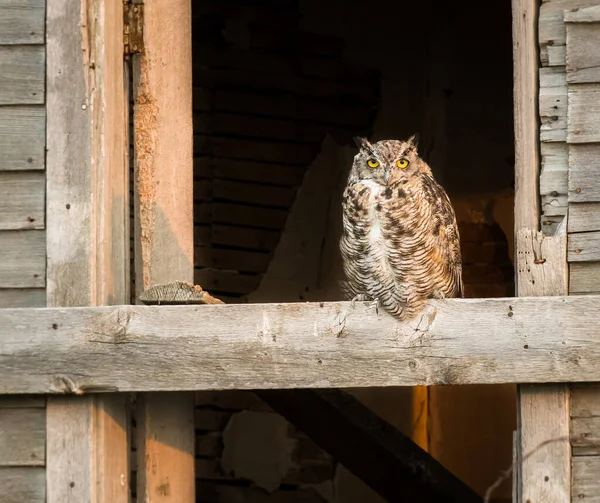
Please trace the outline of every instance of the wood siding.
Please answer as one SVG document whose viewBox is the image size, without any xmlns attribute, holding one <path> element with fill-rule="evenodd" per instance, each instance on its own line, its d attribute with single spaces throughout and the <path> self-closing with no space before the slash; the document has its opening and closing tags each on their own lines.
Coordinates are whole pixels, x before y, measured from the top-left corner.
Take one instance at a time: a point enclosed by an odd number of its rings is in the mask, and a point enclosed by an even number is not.
<svg viewBox="0 0 600 503">
<path fill-rule="evenodd" d="M 42 307 L 46 305 L 45 290 L 46 277 L 45 206 L 45 0 L 0 0 L 0 308 L 29 307 Z M 0 499 L 7 503 L 44 503 L 46 498 L 46 471 L 45 467 L 46 427 L 45 399 L 36 399 L 21 397 L 0 398 Z"/>
</svg>

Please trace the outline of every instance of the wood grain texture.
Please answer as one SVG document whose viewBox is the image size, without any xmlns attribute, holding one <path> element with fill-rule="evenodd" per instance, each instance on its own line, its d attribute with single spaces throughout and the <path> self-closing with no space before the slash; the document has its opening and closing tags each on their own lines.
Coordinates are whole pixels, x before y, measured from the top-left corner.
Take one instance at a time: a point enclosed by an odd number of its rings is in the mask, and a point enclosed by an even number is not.
<svg viewBox="0 0 600 503">
<path fill-rule="evenodd" d="M 0 408 L 45 408 L 46 400 L 44 396 L 37 396 L 27 395 L 17 396 L 10 395 L 6 396 L 0 396 Z"/>
<path fill-rule="evenodd" d="M 568 258 L 569 262 L 577 262 L 600 261 L 600 232 L 596 231 L 597 232 L 588 232 L 573 234 L 569 234 L 568 239 Z"/>
<path fill-rule="evenodd" d="M 128 138 L 123 66 L 123 5 L 119 0 L 76 2 L 57 0 L 47 4 L 47 160 L 48 306 L 78 306 L 110 304 L 123 304 L 129 301 L 129 227 Z M 129 450 L 126 434 L 126 404 L 124 395 L 94 397 L 61 397 L 48 399 L 48 444 L 47 503 L 98 501 L 126 503 L 128 499 Z"/>
<path fill-rule="evenodd" d="M 517 233 L 517 292 L 520 297 L 526 296 L 530 298 L 544 296 L 568 295 L 567 234 L 567 223 L 565 218 L 559 225 L 554 236 L 546 237 L 541 233 L 534 230 L 523 230 Z M 521 434 L 519 450 L 524 457 L 536 449 L 540 443 L 559 437 L 569 437 L 569 387 L 564 384 L 545 384 L 536 386 L 520 385 L 518 397 L 518 428 Z M 519 475 L 520 491 L 520 501 L 568 501 L 570 496 L 571 470 L 571 454 L 569 445 L 567 441 L 550 444 L 536 451 L 522 463 Z"/>
<path fill-rule="evenodd" d="M 0 75 L 0 105 L 35 104 L 44 104 L 45 53 L 44 46 L 34 45 L 18 45 L 14 46 L 6 45 L 0 46 L 0 67 L 2 71 Z"/>
<path fill-rule="evenodd" d="M 6 170 L 44 170 L 45 144 L 45 110 L 43 106 L 31 105 L 33 106 L 0 106 L 0 150 L 2 154 L 0 158 L 0 172 Z"/>
<path fill-rule="evenodd" d="M 583 143 L 600 142 L 600 83 L 596 84 L 581 84 L 569 86 L 568 94 L 568 98 L 567 143 Z"/>
<path fill-rule="evenodd" d="M 45 0 L 0 0 L 0 45 L 23 44 L 44 44 L 45 12 Z"/>
<path fill-rule="evenodd" d="M 593 5 L 589 7 L 584 7 L 588 2 L 580 2 L 580 5 L 575 8 L 566 11 L 564 15 L 564 19 L 566 23 L 600 23 L 600 5 Z"/>
<path fill-rule="evenodd" d="M 589 23 L 573 22 L 567 23 L 567 40 L 566 61 L 567 83 L 589 83 L 600 82 L 600 55 L 597 49 L 600 43 L 600 22 Z M 598 10 L 595 6 L 593 9 Z"/>
<path fill-rule="evenodd" d="M 600 202 L 600 145 L 596 144 L 569 144 L 569 151 L 568 197 L 570 202 Z"/>
<path fill-rule="evenodd" d="M 432 301 L 427 314 L 408 325 L 397 324 L 391 317 L 368 312 L 364 303 L 352 309 L 348 303 L 257 304 L 184 306 L 122 306 L 87 308 L 11 309 L 0 310 L 0 334 L 12 353 L 0 356 L 0 391 L 5 394 L 110 391 L 144 391 L 325 387 L 400 386 L 479 383 L 591 382 L 599 379 L 600 349 L 599 296 L 563 297 Z"/>
<path fill-rule="evenodd" d="M 18 231 L 0 231 L 0 241 L 2 248 L 2 260 L 0 260 L 0 288 L 37 288 L 45 286 L 46 255 L 46 232 L 41 230 L 22 230 Z"/>
<path fill-rule="evenodd" d="M 566 138 L 567 114 L 567 100 L 566 73 L 564 67 L 539 68 L 539 106 L 540 128 L 540 139 L 542 143 L 564 142 Z"/>
<path fill-rule="evenodd" d="M 596 503 L 600 503 L 600 483 L 598 477 L 598 473 L 600 473 L 600 457 L 593 456 L 589 457 L 573 457 L 573 478 L 572 497 L 571 501 L 575 502 L 582 501 Z"/>
<path fill-rule="evenodd" d="M 45 224 L 44 214 L 45 208 L 45 177 L 43 172 L 0 172 L 0 230 L 39 229 L 43 229 Z"/>
<path fill-rule="evenodd" d="M 541 152 L 541 163 L 542 169 L 540 175 L 540 194 L 550 196 L 566 195 L 568 184 L 568 151 L 566 143 L 559 142 L 555 143 L 542 142 L 540 146 Z"/>
<path fill-rule="evenodd" d="M 41 408 L 0 408 L 0 466 L 45 466 L 46 419 L 45 409 Z"/>
<path fill-rule="evenodd" d="M 3 503 L 46 503 L 45 469 L 40 467 L 0 467 L 0 486 L 2 490 L 1 498 Z"/>
<path fill-rule="evenodd" d="M 156 285 L 177 281 L 194 281 L 194 208 L 193 204 L 194 174 L 193 158 L 191 8 L 189 0 L 159 0 L 145 3 L 144 22 L 144 52 L 133 59 L 134 77 L 135 228 L 135 270 L 136 298 L 144 290 Z M 138 460 L 137 497 L 149 503 L 193 503 L 195 498 L 194 449 L 194 394 L 189 392 L 167 395 L 139 395 L 138 402 L 140 417 L 136 418 L 138 426 Z"/>
<path fill-rule="evenodd" d="M 600 417 L 600 384 L 595 383 L 591 384 L 575 384 L 571 386 L 571 417 Z"/>
<path fill-rule="evenodd" d="M 539 136 L 537 99 L 538 101 L 538 48 L 536 35 L 538 10 L 536 0 L 512 0 L 513 35 L 514 87 L 515 168 L 515 232 L 524 229 L 539 229 L 539 208 L 532 201 L 537 201 L 539 180 Z"/>
<path fill-rule="evenodd" d="M 595 203 L 569 203 L 569 214 L 568 229 L 569 233 L 596 231 L 600 231 L 600 203 L 593 202 Z"/>
<path fill-rule="evenodd" d="M 46 292 L 44 288 L 0 288 L 0 308 L 12 308 L 35 307 L 46 307 Z"/>
<path fill-rule="evenodd" d="M 574 455 L 582 455 L 586 456 L 595 455 L 600 455 L 600 417 L 594 416 L 589 417 L 574 417 L 571 421 L 571 443 Z"/>
<path fill-rule="evenodd" d="M 575 262 L 570 265 L 570 281 L 569 288 L 571 294 L 587 294 L 600 292 L 600 262 Z"/>
</svg>

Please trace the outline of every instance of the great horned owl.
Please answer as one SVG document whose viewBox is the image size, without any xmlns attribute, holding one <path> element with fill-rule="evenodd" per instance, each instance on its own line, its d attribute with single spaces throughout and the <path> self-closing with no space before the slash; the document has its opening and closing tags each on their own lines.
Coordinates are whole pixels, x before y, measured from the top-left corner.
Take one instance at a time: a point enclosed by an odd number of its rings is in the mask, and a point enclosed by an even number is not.
<svg viewBox="0 0 600 503">
<path fill-rule="evenodd" d="M 463 297 L 462 269 L 459 236 L 454 209 L 445 191 L 434 179 L 430 168 L 417 154 L 417 136 L 413 135 L 407 141 L 387 140 L 371 144 L 366 138 L 355 138 L 359 151 L 354 160 L 343 196 L 343 229 L 340 246 L 344 269 L 347 280 L 343 285 L 346 294 L 353 301 L 374 301 L 373 306 L 382 308 L 396 318 L 407 321 L 420 313 L 429 298 Z"/>
</svg>

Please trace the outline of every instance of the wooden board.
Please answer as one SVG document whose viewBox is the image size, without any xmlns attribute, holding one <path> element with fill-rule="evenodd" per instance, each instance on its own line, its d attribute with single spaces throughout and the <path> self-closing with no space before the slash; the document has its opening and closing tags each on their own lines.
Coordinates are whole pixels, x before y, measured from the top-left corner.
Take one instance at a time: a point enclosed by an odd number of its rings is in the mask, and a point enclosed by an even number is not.
<svg viewBox="0 0 600 503">
<path fill-rule="evenodd" d="M 194 258 L 193 159 L 191 2 L 187 0 L 159 0 L 144 3 L 144 53 L 133 57 L 134 105 L 135 220 L 135 274 L 136 296 L 152 286 L 178 280 L 191 282 L 194 278 Z M 149 503 L 195 503 L 194 458 L 194 395 L 190 392 L 168 395 L 139 395 L 136 408 L 138 460 L 137 473 L 137 500 Z"/>
<path fill-rule="evenodd" d="M 598 473 L 600 473 L 600 457 L 595 456 L 591 457 L 573 457 L 573 475 L 572 498 L 572 502 L 581 501 L 596 503 L 600 502 L 600 486 L 598 478 Z"/>
<path fill-rule="evenodd" d="M 600 293 L 600 262 L 575 262 L 569 265 L 570 273 L 569 289 L 571 294 L 579 294 Z"/>
<path fill-rule="evenodd" d="M 12 308 L 35 307 L 45 307 L 46 303 L 46 292 L 44 288 L 26 288 L 22 289 L 4 288 L 0 288 L 0 308 Z"/>
<path fill-rule="evenodd" d="M 600 328 L 596 320 L 600 312 L 600 296 L 541 297 L 431 301 L 428 313 L 409 324 L 398 324 L 389 316 L 368 311 L 368 304 L 328 303 L 254 304 L 202 306 L 124 306 L 87 308 L 17 309 L 0 310 L 0 336 L 12 353 L 0 355 L 0 393 L 31 393 L 231 389 L 326 387 L 401 386 L 480 383 L 590 382 L 600 380 Z"/>
<path fill-rule="evenodd" d="M 43 106 L 20 106 L 0 107 L 0 150 L 2 154 L 0 158 L 0 171 L 9 170 L 39 170 L 44 169 L 45 147 L 45 111 Z"/>
<path fill-rule="evenodd" d="M 46 400 L 44 396 L 24 395 L 21 396 L 17 395 L 5 395 L 0 397 L 0 408 L 45 408 Z"/>
<path fill-rule="evenodd" d="M 568 97 L 569 106 L 568 111 L 568 130 L 567 141 L 570 143 L 583 143 L 600 142 L 600 83 L 598 84 L 582 84 L 569 86 Z"/>
<path fill-rule="evenodd" d="M 592 384 L 574 384 L 571 388 L 571 417 L 577 418 L 582 417 L 586 418 L 593 417 L 600 417 L 600 385 L 596 383 Z"/>
<path fill-rule="evenodd" d="M 283 228 L 289 214 L 287 210 L 276 208 L 263 207 L 240 204 L 220 202 L 198 203 L 194 208 L 194 224 L 209 224 L 214 223 L 226 225 L 231 225 L 255 227 L 264 229 L 279 230 Z"/>
<path fill-rule="evenodd" d="M 566 59 L 567 83 L 589 83 L 600 82 L 600 55 L 597 49 L 600 44 L 600 22 L 591 23 L 569 22 L 567 25 L 567 44 Z M 591 9 L 597 9 L 597 6 Z"/>
<path fill-rule="evenodd" d="M 67 0 L 54 0 L 47 4 L 47 191 L 47 220 L 48 306 L 80 306 L 117 303 L 129 302 L 129 196 L 126 98 L 123 67 L 123 3 L 118 0 L 90 0 L 84 3 Z M 95 397 L 49 397 L 47 409 L 47 503 L 94 501 L 128 502 L 129 454 L 126 425 L 126 395 Z"/>
<path fill-rule="evenodd" d="M 540 140 L 543 142 L 564 142 L 566 138 L 567 112 L 567 98 L 566 75 L 564 67 L 539 68 L 539 108 L 538 112 L 540 119 Z"/>
<path fill-rule="evenodd" d="M 19 231 L 0 231 L 0 243 L 2 243 L 2 259 L 0 263 L 0 288 L 37 288 L 45 286 L 46 257 L 46 232 L 41 230 L 23 230 Z"/>
<path fill-rule="evenodd" d="M 587 456 L 594 455 L 600 455 L 600 417 L 594 416 L 589 417 L 574 417 L 571 421 L 571 443 L 574 455 L 583 455 Z"/>
<path fill-rule="evenodd" d="M 45 0 L 0 0 L 0 45 L 21 44 L 44 44 L 45 18 Z"/>
<path fill-rule="evenodd" d="M 198 245 L 213 243 L 218 245 L 233 246 L 246 249 L 272 251 L 277 245 L 280 235 L 279 231 L 260 229 L 255 229 L 230 225 L 214 224 L 210 226 L 195 226 L 195 243 Z"/>
<path fill-rule="evenodd" d="M 22 467 L 0 467 L 0 486 L 2 489 L 2 503 L 46 503 L 46 472 L 44 468 Z"/>
<path fill-rule="evenodd" d="M 540 195 L 556 196 L 567 194 L 568 180 L 568 151 L 566 143 L 558 142 L 549 143 L 544 141 L 540 146 L 541 152 L 541 165 L 542 169 L 540 175 Z"/>
<path fill-rule="evenodd" d="M 0 466 L 44 466 L 45 462 L 46 430 L 46 414 L 44 408 L 0 408 Z"/>
<path fill-rule="evenodd" d="M 270 186 L 258 183 L 241 182 L 228 180 L 216 179 L 203 179 L 194 181 L 194 200 L 199 201 L 216 200 L 247 203 L 273 207 L 289 208 L 293 202 L 295 195 L 295 191 L 289 187 Z"/>
<path fill-rule="evenodd" d="M 575 262 L 600 261 L 600 232 L 584 232 L 586 233 L 569 234 L 568 241 L 568 258 L 569 262 Z"/>
<path fill-rule="evenodd" d="M 513 36 L 513 55 L 514 67 L 513 74 L 514 86 L 513 90 L 514 102 L 515 153 L 515 231 L 522 229 L 538 229 L 539 209 L 531 202 L 537 200 L 539 180 L 539 138 L 538 113 L 536 104 L 538 97 L 538 73 L 537 68 L 538 54 L 536 34 L 537 20 L 537 7 L 535 1 L 525 0 L 516 0 L 512 2 Z"/>
<path fill-rule="evenodd" d="M 228 269 L 243 272 L 262 273 L 266 271 L 272 256 L 270 253 L 259 252 L 247 250 L 238 250 L 224 249 L 206 246 L 197 246 L 195 249 L 195 257 L 194 259 L 195 267 L 214 268 L 224 270 Z"/>
<path fill-rule="evenodd" d="M 600 231 L 600 203 L 569 203 L 569 216 L 568 229 L 569 233 L 596 231 Z"/>
<path fill-rule="evenodd" d="M 45 176 L 43 172 L 0 172 L 0 230 L 37 229 L 43 229 L 45 225 L 44 213 L 45 209 Z"/>
<path fill-rule="evenodd" d="M 568 186 L 569 202 L 600 202 L 600 145 L 596 144 L 571 144 L 569 147 L 569 165 Z"/>
<path fill-rule="evenodd" d="M 0 105 L 15 104 L 44 104 L 45 77 L 45 46 L 33 45 L 12 46 L 11 45 L 0 46 L 0 67 L 2 71 L 0 75 Z"/>
</svg>

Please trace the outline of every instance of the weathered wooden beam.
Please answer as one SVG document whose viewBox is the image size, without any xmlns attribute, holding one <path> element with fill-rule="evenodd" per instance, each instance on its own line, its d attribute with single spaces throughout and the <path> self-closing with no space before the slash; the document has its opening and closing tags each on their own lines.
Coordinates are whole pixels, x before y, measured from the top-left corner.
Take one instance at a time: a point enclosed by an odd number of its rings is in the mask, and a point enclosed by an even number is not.
<svg viewBox="0 0 600 503">
<path fill-rule="evenodd" d="M 47 179 L 46 210 L 47 306 L 81 306 L 123 304 L 129 302 L 129 195 L 126 97 L 123 69 L 122 0 L 90 0 L 86 2 L 58 0 L 47 3 L 47 46 L 40 49 L 46 53 Z M 128 442 L 126 396 L 122 394 L 110 395 L 49 397 L 47 409 L 47 503 L 61 503 L 72 501 L 127 503 L 129 498 Z"/>
<path fill-rule="evenodd" d="M 425 314 L 409 324 L 401 324 L 385 313 L 376 314 L 363 302 L 352 307 L 348 302 L 181 306 L 108 306 L 104 307 L 8 309 L 0 310 L 0 393 L 78 393 L 116 391 L 151 391 L 382 386 L 600 381 L 600 299 L 598 295 L 542 298 L 456 299 L 431 302 Z"/>
<path fill-rule="evenodd" d="M 482 498 L 446 469 L 423 449 L 352 396 L 340 390 L 321 390 L 298 389 L 294 390 L 263 390 L 254 392 L 273 409 L 306 434 L 316 443 L 388 501 L 417 501 L 421 503 L 453 502 L 460 503 L 481 502 Z"/>
<path fill-rule="evenodd" d="M 191 0 L 144 0 L 144 52 L 133 56 L 134 102 L 133 127 L 135 179 L 134 183 L 135 205 L 135 275 L 136 295 L 155 285 L 175 280 L 193 281 L 194 268 L 192 76 Z M 137 398 L 135 415 L 137 426 L 137 499 L 146 503 L 193 503 L 195 498 L 194 449 L 194 396 L 190 391 L 176 394 L 140 394 Z"/>
</svg>

